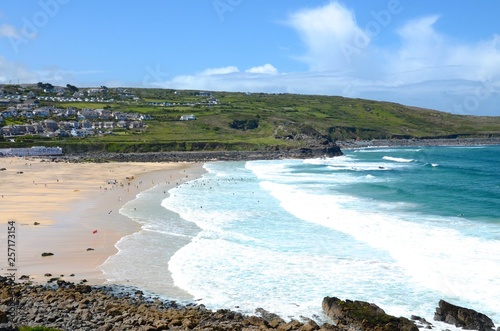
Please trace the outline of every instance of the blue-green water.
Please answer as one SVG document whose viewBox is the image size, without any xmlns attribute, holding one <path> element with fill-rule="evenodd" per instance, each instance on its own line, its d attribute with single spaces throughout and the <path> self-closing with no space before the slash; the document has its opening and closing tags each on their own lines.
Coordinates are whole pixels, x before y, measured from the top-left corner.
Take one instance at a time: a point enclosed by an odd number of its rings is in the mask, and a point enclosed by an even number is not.
<svg viewBox="0 0 500 331">
<path fill-rule="evenodd" d="M 374 302 L 389 313 L 408 317 L 413 313 L 431 320 L 440 298 L 481 311 L 500 323 L 500 168 L 500 146 L 471 147 L 377 148 L 345 151 L 345 156 L 325 159 L 207 163 L 207 173 L 201 178 L 184 184 L 170 191 L 170 196 L 164 200 L 160 191 L 151 190 L 121 211 L 127 215 L 132 206 L 154 204 L 141 219 L 144 230 L 119 242 L 122 261 L 133 259 L 155 266 L 140 276 L 144 288 L 149 282 L 161 284 L 150 289 L 172 297 L 171 286 L 162 288 L 161 281 L 172 283 L 210 308 L 231 308 L 251 314 L 258 306 L 286 317 L 317 316 L 321 319 L 321 300 L 325 295 Z M 125 264 L 112 260 L 102 268 L 116 279 L 129 276 Z M 141 257 L 141 249 L 146 251 L 149 244 L 157 254 L 155 259 Z M 171 249 L 173 243 L 176 249 L 169 254 L 160 255 Z M 166 280 L 167 272 L 173 279 Z"/>
</svg>

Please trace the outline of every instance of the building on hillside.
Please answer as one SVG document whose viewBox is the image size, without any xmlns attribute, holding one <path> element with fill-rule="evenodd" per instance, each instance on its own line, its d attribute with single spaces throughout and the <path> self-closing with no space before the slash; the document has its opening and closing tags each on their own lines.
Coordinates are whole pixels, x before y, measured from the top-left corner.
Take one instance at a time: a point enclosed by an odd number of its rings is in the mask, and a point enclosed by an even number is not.
<svg viewBox="0 0 500 331">
<path fill-rule="evenodd" d="M 196 120 L 196 118 L 194 114 L 190 114 L 192 115 L 182 115 L 180 118 L 181 122 L 182 121 Z"/>
<path fill-rule="evenodd" d="M 36 146 L 29 148 L 10 148 L 0 149 L 0 155 L 3 156 L 46 156 L 63 155 L 62 148 L 58 147 L 51 147 Z"/>
<path fill-rule="evenodd" d="M 57 122 L 53 120 L 49 119 L 46 120 L 42 121 L 41 120 L 41 124 L 44 129 L 49 132 L 53 132 L 59 129 L 59 126 Z"/>
<path fill-rule="evenodd" d="M 6 111 L 1 112 L 1 116 L 4 118 L 18 117 L 18 113 L 17 109 L 10 107 L 5 110 Z"/>
</svg>

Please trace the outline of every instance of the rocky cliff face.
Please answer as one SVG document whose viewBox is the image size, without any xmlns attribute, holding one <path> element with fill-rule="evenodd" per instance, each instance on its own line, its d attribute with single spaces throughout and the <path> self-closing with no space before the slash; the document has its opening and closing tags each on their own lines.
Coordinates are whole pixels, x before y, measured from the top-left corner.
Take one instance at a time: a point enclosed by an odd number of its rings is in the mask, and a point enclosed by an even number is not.
<svg viewBox="0 0 500 331">
<path fill-rule="evenodd" d="M 323 134 L 319 132 L 312 126 L 307 124 L 294 122 L 286 122 L 276 126 L 274 134 L 275 138 L 287 141 L 299 142 L 303 145 L 312 148 L 318 148 L 332 144 L 332 137 L 328 134 Z"/>
</svg>

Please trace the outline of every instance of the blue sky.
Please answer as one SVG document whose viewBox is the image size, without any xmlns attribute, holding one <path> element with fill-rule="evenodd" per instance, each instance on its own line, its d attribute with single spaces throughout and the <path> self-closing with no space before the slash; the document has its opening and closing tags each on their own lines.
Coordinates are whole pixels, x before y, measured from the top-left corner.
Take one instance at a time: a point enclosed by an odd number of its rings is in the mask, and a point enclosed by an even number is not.
<svg viewBox="0 0 500 331">
<path fill-rule="evenodd" d="M 291 0 L 264 1 L 260 0 L 152 0 L 145 2 L 122 0 L 34 0 L 30 1 L 9 1 L 0 8 L 0 83 L 48 82 L 59 85 L 156 87 L 230 91 L 273 92 L 336 95 L 391 101 L 465 115 L 500 115 L 500 26 L 498 19 L 500 4 L 497 0 L 470 1 L 384 0 L 311 0 L 307 1 Z"/>
</svg>

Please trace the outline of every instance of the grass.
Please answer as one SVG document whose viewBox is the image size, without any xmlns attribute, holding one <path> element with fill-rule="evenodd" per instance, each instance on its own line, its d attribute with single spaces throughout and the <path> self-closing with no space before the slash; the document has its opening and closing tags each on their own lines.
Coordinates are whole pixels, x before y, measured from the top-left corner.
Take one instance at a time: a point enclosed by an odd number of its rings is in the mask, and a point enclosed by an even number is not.
<svg viewBox="0 0 500 331">
<path fill-rule="evenodd" d="M 88 138 L 82 140 L 68 139 L 52 143 L 84 150 L 95 146 L 109 150 L 159 150 L 186 149 L 204 145 L 208 148 L 227 149 L 253 148 L 257 149 L 272 146 L 291 146 L 298 147 L 308 145 L 307 140 L 293 139 L 282 139 L 282 137 L 316 135 L 333 141 L 355 139 L 360 140 L 406 138 L 479 137 L 500 136 L 500 117 L 486 117 L 458 115 L 386 102 L 330 96 L 286 94 L 252 94 L 225 92 L 214 92 L 210 94 L 221 102 L 217 105 L 209 106 L 203 104 L 185 107 L 184 103 L 206 102 L 208 96 L 200 95 L 199 91 L 179 91 L 164 89 L 127 89 L 141 98 L 141 102 L 123 102 L 111 104 L 97 103 L 60 103 L 57 107 L 102 108 L 108 106 L 112 110 L 148 114 L 153 116 L 153 120 L 146 121 L 148 127 L 144 130 L 134 131 L 121 130 L 114 135 Z M 230 126 L 234 121 L 259 123 L 257 127 L 249 129 L 243 124 L 239 130 Z M 151 106 L 146 102 L 168 102 L 178 104 L 174 106 Z M 193 113 L 197 119 L 193 121 L 179 121 L 180 116 Z"/>
</svg>

